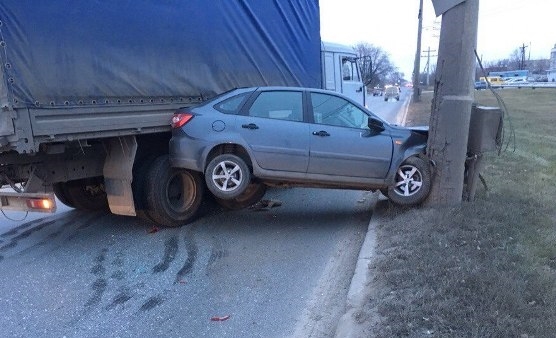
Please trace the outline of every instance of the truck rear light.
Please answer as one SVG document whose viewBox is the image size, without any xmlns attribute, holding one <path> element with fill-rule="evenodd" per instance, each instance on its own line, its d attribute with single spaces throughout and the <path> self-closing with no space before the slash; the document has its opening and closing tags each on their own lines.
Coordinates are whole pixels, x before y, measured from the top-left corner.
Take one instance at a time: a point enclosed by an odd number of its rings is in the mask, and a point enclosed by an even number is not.
<svg viewBox="0 0 556 338">
<path fill-rule="evenodd" d="M 193 114 L 189 113 L 175 113 L 172 118 L 171 125 L 172 128 L 179 128 L 186 124 L 188 122 L 193 118 Z"/>
<path fill-rule="evenodd" d="M 4 210 L 21 211 L 28 211 L 39 212 L 54 213 L 56 210 L 56 205 L 54 193 L 26 193 L 4 192 L 0 192 L 0 209 Z"/>
<path fill-rule="evenodd" d="M 37 210 L 41 210 L 48 211 L 52 209 L 54 205 L 53 201 L 47 198 L 41 198 L 39 199 L 27 199 L 27 205 L 30 209 Z"/>
</svg>

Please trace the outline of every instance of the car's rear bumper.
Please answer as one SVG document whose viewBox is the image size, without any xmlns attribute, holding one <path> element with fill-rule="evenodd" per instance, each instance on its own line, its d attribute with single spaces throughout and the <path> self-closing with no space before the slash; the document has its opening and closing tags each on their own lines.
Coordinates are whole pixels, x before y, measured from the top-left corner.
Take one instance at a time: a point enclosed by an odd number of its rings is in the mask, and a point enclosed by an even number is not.
<svg viewBox="0 0 556 338">
<path fill-rule="evenodd" d="M 184 168 L 200 172 L 203 172 L 202 151 L 203 147 L 190 139 L 186 138 L 172 137 L 169 143 L 169 162 L 172 167 Z"/>
</svg>

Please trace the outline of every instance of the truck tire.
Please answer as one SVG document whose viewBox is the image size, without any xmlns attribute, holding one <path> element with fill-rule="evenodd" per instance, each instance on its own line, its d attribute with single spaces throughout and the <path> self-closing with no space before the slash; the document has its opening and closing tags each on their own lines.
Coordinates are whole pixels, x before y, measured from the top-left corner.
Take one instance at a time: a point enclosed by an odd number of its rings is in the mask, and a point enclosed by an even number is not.
<svg viewBox="0 0 556 338">
<path fill-rule="evenodd" d="M 394 185 L 389 187 L 387 197 L 393 202 L 399 205 L 408 206 L 416 205 L 421 203 L 425 200 L 429 193 L 431 188 L 431 171 L 430 166 L 427 161 L 416 156 L 412 156 L 405 160 L 398 169 L 395 175 L 395 181 Z"/>
<path fill-rule="evenodd" d="M 108 202 L 104 187 L 104 181 L 102 176 L 97 177 L 88 178 L 64 182 L 62 190 L 65 194 L 66 199 L 75 209 L 89 211 L 108 210 Z"/>
<path fill-rule="evenodd" d="M 224 154 L 218 155 L 211 160 L 207 166 L 205 173 L 205 179 L 207 187 L 215 197 L 222 199 L 233 199 L 238 197 L 245 192 L 250 183 L 251 177 L 249 168 L 243 159 L 238 156 L 233 154 L 226 153 Z"/>
<path fill-rule="evenodd" d="M 238 210 L 246 208 L 260 201 L 264 196 L 266 192 L 267 186 L 261 183 L 250 183 L 245 192 L 239 196 L 233 199 L 221 199 L 215 196 L 214 198 L 217 203 L 221 206 L 227 209 L 232 210 Z"/>
<path fill-rule="evenodd" d="M 200 173 L 179 168 L 172 168 L 169 163 L 168 154 L 157 158 L 153 161 L 146 175 L 145 190 L 145 194 L 149 217 L 157 223 L 163 225 L 171 227 L 179 226 L 190 222 L 196 215 L 203 199 L 204 185 Z"/>
<path fill-rule="evenodd" d="M 133 179 L 131 184 L 136 214 L 137 217 L 146 221 L 155 222 L 150 216 L 148 212 L 148 206 L 146 198 L 145 187 L 145 183 L 147 179 L 147 174 L 153 162 L 156 157 L 152 156 L 151 157 L 147 157 L 134 164 L 133 171 Z"/>
<path fill-rule="evenodd" d="M 67 182 L 58 182 L 60 183 L 55 183 L 53 186 L 53 191 L 57 199 L 65 205 L 72 208 L 75 208 L 75 206 L 70 200 L 66 191 L 65 184 Z"/>
</svg>

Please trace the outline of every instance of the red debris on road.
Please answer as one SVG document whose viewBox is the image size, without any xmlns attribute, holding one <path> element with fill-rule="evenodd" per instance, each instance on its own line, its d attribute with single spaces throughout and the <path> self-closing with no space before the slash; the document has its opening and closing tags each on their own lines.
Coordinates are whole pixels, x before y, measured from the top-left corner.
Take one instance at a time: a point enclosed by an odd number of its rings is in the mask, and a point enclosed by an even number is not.
<svg viewBox="0 0 556 338">
<path fill-rule="evenodd" d="M 211 321 L 225 321 L 229 319 L 230 317 L 230 315 L 227 315 L 225 316 L 220 317 L 216 316 L 211 318 Z"/>
</svg>

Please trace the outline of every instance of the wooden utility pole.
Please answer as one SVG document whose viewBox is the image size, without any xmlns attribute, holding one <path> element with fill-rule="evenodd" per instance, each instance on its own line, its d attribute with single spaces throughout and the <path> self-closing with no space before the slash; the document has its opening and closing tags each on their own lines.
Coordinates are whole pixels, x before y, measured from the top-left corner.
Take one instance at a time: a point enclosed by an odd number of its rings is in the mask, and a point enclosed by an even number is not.
<svg viewBox="0 0 556 338">
<path fill-rule="evenodd" d="M 436 52 L 436 50 L 431 50 L 429 46 L 426 52 L 425 50 L 426 54 L 427 55 L 423 55 L 420 57 L 427 58 L 427 61 L 424 70 L 424 72 L 426 75 L 425 85 L 428 87 L 429 86 L 430 76 L 430 60 L 431 56 L 438 56 L 436 55 L 431 55 L 431 52 Z"/>
<path fill-rule="evenodd" d="M 420 76 L 420 68 L 421 46 L 422 24 L 423 0 L 420 0 L 420 3 L 418 17 L 418 26 L 417 45 L 414 64 L 413 79 L 413 102 L 421 102 Z"/>
<path fill-rule="evenodd" d="M 435 90 L 432 108 L 427 153 L 430 159 L 435 163 L 434 176 L 431 193 L 427 201 L 427 205 L 453 205 L 461 203 L 462 199 L 466 153 L 471 110 L 474 97 L 475 54 L 477 35 L 479 0 L 447 1 L 436 0 L 435 7 L 439 16 L 437 7 L 446 6 L 442 12 L 442 23 L 435 80 Z"/>
<path fill-rule="evenodd" d="M 527 46 L 523 43 L 521 47 L 520 46 L 521 55 L 521 59 L 519 67 L 520 70 L 524 70 L 525 68 L 525 49 L 530 46 Z"/>
</svg>

